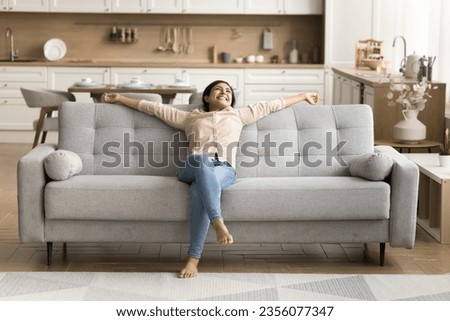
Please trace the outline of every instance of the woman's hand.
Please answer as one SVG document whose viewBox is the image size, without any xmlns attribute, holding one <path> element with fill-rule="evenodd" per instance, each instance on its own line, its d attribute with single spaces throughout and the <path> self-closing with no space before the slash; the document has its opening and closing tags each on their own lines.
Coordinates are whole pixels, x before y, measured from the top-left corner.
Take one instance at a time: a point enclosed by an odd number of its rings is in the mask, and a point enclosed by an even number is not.
<svg viewBox="0 0 450 321">
<path fill-rule="evenodd" d="M 104 102 L 109 103 L 118 103 L 120 98 L 120 95 L 116 93 L 105 93 L 103 96 L 103 98 Z"/>
<path fill-rule="evenodd" d="M 319 98 L 319 95 L 317 93 L 313 93 L 307 92 L 305 94 L 305 100 L 310 104 L 314 105 L 318 102 Z"/>
</svg>

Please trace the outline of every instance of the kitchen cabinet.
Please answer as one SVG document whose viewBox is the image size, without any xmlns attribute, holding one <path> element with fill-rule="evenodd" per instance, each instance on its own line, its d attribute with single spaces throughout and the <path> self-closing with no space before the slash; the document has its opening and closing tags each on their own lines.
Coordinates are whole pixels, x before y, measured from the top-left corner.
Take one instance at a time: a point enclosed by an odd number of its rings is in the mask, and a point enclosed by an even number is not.
<svg viewBox="0 0 450 321">
<path fill-rule="evenodd" d="M 361 102 L 372 107 L 374 124 L 374 136 L 376 140 L 392 140 L 393 128 L 396 123 L 403 119 L 402 109 L 399 105 L 391 107 L 388 103 L 387 95 L 390 91 L 390 83 L 387 81 L 379 81 L 378 78 L 360 76 L 360 70 L 354 69 L 333 69 L 334 73 L 334 77 L 339 76 L 344 77 L 360 84 Z M 433 82 L 432 86 L 437 88 L 430 91 L 431 98 L 429 97 L 424 110 L 420 112 L 418 118 L 427 128 L 427 140 L 443 143 L 445 123 L 445 104 L 446 84 L 439 82 Z M 352 96 L 358 96 L 352 91 L 358 88 L 351 86 Z M 406 80 L 410 85 L 414 84 L 414 80 Z M 339 81 L 333 84 L 339 86 Z M 333 87 L 333 92 L 337 89 Z"/>
<path fill-rule="evenodd" d="M 181 13 L 182 11 L 182 0 L 147 0 L 147 12 L 152 13 Z"/>
<path fill-rule="evenodd" d="M 27 107 L 20 90 L 21 87 L 47 88 L 47 67 L 0 67 L 0 130 L 32 130 L 33 121 L 39 117 L 39 108 L 31 108 Z"/>
<path fill-rule="evenodd" d="M 374 87 L 363 85 L 362 99 L 362 103 L 373 107 L 374 105 L 375 107 L 375 91 Z"/>
<path fill-rule="evenodd" d="M 361 83 L 358 82 L 337 74 L 333 74 L 333 81 L 334 84 L 333 89 L 333 104 L 339 105 L 340 104 L 359 104 L 361 101 Z"/>
<path fill-rule="evenodd" d="M 241 68 L 232 69 L 200 68 L 185 68 L 182 72 L 182 78 L 191 85 L 196 86 L 198 91 L 199 92 L 203 92 L 207 85 L 216 80 L 222 79 L 228 82 L 232 87 L 235 92 L 235 96 L 237 96 L 236 106 L 242 106 L 244 103 L 244 96 L 243 92 L 244 84 L 244 70 Z"/>
<path fill-rule="evenodd" d="M 194 14 L 244 14 L 244 0 L 227 0 L 225 5 L 225 2 L 221 0 L 211 0 L 207 1 L 201 0 L 183 0 L 183 13 Z"/>
<path fill-rule="evenodd" d="M 306 14 L 317 15 L 323 13 L 323 0 L 301 0 L 303 1 L 295 0 L 284 0 L 284 14 Z"/>
<path fill-rule="evenodd" d="M 65 12 L 88 13 L 107 13 L 111 11 L 111 0 L 79 0 L 75 1 L 71 0 L 50 0 L 49 11 L 52 12 Z"/>
<path fill-rule="evenodd" d="M 322 0 L 301 0 L 303 1 L 295 0 L 245 0 L 245 13 L 248 14 L 322 14 L 323 10 L 322 5 L 323 7 Z"/>
<path fill-rule="evenodd" d="M 147 12 L 152 13 L 172 13 L 195 14 L 244 14 L 244 0 L 230 0 L 225 3 L 221 0 L 211 0 L 207 1 L 201 0 L 147 0 Z"/>
<path fill-rule="evenodd" d="M 269 100 L 287 96 L 291 96 L 306 91 L 318 93 L 320 98 L 319 104 L 323 104 L 324 90 L 324 71 L 321 69 L 271 69 L 255 68 L 257 69 L 245 69 L 245 89 L 244 94 L 245 104 L 252 104 L 261 100 Z"/>
<path fill-rule="evenodd" d="M 112 0 L 111 8 L 111 12 L 114 13 L 146 13 L 147 11 L 147 0 Z"/>
<path fill-rule="evenodd" d="M 0 11 L 7 11 L 28 12 L 47 12 L 49 9 L 49 0 L 1 0 Z"/>
<path fill-rule="evenodd" d="M 110 83 L 110 68 L 94 67 L 48 67 L 48 80 L 47 87 L 51 89 L 62 90 L 67 91 L 68 88 L 76 82 L 80 81 L 83 77 L 90 77 L 92 80 L 101 84 L 105 84 Z M 81 93 L 83 94 L 77 93 L 76 96 L 76 100 L 79 102 L 92 102 L 92 98 L 87 94 Z"/>
</svg>

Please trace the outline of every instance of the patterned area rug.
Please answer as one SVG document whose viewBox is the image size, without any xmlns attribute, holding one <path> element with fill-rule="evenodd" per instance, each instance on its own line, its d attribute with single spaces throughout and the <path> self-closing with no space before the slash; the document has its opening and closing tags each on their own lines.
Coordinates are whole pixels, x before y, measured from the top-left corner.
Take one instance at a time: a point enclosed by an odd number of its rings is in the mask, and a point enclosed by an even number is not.
<svg viewBox="0 0 450 321">
<path fill-rule="evenodd" d="M 12 300 L 17 301 L 61 300 L 66 301 L 183 301 L 189 300 L 200 301 L 291 301 L 295 300 L 314 301 L 395 301 L 399 300 L 416 301 L 450 301 L 450 275 L 378 275 L 292 274 L 226 273 L 203 273 L 195 279 L 178 279 L 175 274 L 167 273 L 109 273 L 97 272 L 93 273 L 79 272 L 2 272 L 0 276 L 0 301 Z"/>
</svg>

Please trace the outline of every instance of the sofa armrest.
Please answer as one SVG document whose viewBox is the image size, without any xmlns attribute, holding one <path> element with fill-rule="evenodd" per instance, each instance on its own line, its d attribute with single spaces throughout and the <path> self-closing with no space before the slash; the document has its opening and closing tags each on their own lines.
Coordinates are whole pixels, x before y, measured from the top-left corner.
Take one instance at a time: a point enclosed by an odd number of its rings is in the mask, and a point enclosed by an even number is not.
<svg viewBox="0 0 450 321">
<path fill-rule="evenodd" d="M 391 246 L 398 247 L 412 248 L 414 245 L 416 230 L 419 177 L 419 169 L 417 165 L 406 157 L 390 146 L 375 146 L 375 151 L 384 153 L 390 156 L 394 161 L 390 179 L 391 191 L 390 228 L 390 242 Z"/>
<path fill-rule="evenodd" d="M 44 242 L 44 189 L 47 182 L 44 166 L 44 159 L 51 153 L 56 150 L 56 146 L 49 144 L 40 144 L 33 149 L 19 160 L 18 164 L 17 173 L 18 214 L 19 222 L 19 235 L 21 242 Z"/>
</svg>

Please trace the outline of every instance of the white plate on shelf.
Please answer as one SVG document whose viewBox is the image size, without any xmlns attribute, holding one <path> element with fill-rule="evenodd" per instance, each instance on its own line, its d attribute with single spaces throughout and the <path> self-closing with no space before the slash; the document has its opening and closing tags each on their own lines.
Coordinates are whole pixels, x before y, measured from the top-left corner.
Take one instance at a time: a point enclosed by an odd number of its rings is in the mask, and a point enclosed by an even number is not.
<svg viewBox="0 0 450 321">
<path fill-rule="evenodd" d="M 52 38 L 45 43 L 44 48 L 44 55 L 48 61 L 55 61 L 60 60 L 64 57 L 67 51 L 67 47 L 63 40 L 62 40 L 58 38 Z"/>
</svg>

